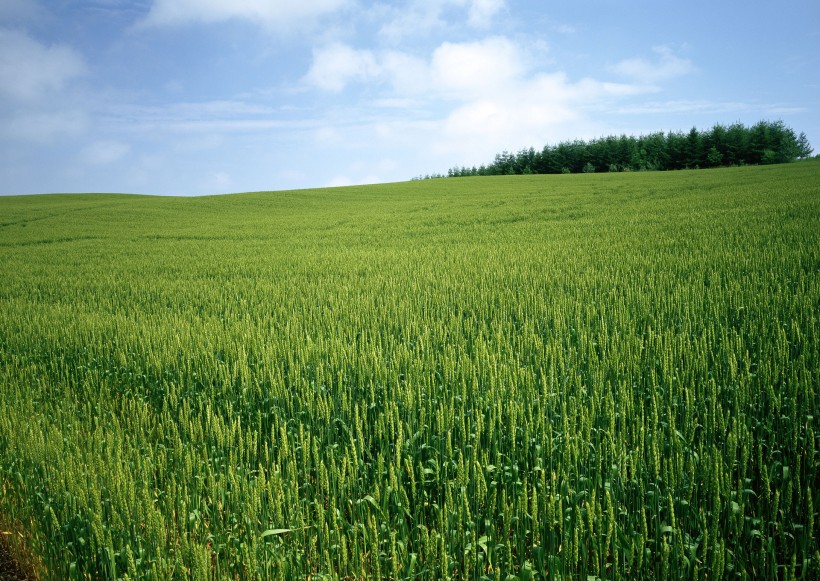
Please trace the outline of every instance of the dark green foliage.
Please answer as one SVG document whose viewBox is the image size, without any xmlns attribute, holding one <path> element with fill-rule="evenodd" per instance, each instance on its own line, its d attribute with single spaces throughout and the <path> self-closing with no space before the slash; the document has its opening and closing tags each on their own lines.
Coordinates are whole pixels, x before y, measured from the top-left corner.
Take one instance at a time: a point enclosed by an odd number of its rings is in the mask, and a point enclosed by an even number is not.
<svg viewBox="0 0 820 581">
<path fill-rule="evenodd" d="M 722 163 L 723 155 L 714 144 L 709 150 L 707 156 L 707 160 L 709 167 L 719 167 Z"/>
<path fill-rule="evenodd" d="M 805 133 L 801 132 L 797 140 L 797 158 L 804 159 L 810 157 L 813 150 L 811 146 Z"/>
<path fill-rule="evenodd" d="M 810 156 L 812 149 L 804 132 L 798 136 L 781 121 L 772 122 L 762 121 L 749 128 L 739 123 L 726 127 L 717 124 L 710 130 L 702 132 L 693 127 L 689 132 L 654 133 L 638 137 L 626 136 L 610 136 L 586 142 L 581 140 L 560 143 L 555 146 L 546 146 L 538 153 L 532 147 L 515 154 L 506 151 L 497 155 L 491 164 L 477 168 L 452 168 L 448 173 L 449 178 L 481 175 L 548 174 L 588 172 L 589 167 L 598 172 L 667 170 L 759 164 L 785 163 Z"/>
</svg>

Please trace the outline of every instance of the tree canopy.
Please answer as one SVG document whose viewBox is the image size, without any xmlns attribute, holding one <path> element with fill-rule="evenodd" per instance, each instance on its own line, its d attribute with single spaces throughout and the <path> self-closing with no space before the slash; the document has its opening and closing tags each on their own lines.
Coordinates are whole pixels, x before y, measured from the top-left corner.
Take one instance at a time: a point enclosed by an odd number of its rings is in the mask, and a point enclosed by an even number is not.
<svg viewBox="0 0 820 581">
<path fill-rule="evenodd" d="M 719 124 L 704 132 L 694 127 L 688 132 L 659 132 L 638 136 L 608 136 L 589 141 L 575 140 L 546 146 L 538 152 L 533 148 L 523 149 L 516 153 L 505 151 L 496 155 L 492 163 L 478 167 L 452 167 L 446 176 L 455 177 L 480 175 L 549 174 L 565 173 L 691 169 L 743 165 L 785 163 L 809 156 L 813 151 L 804 132 L 798 135 L 781 121 L 761 121 L 749 127 L 739 123 L 726 126 Z M 444 177 L 436 174 L 426 177 Z"/>
</svg>

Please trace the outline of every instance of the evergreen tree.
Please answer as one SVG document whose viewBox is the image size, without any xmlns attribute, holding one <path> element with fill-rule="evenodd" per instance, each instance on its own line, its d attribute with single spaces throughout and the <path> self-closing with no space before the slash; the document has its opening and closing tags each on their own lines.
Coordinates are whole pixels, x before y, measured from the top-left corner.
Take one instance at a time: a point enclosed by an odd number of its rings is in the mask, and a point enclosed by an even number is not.
<svg viewBox="0 0 820 581">
<path fill-rule="evenodd" d="M 685 166 L 689 168 L 699 168 L 703 163 L 702 146 L 703 144 L 701 136 L 697 129 L 694 126 L 689 132 L 686 138 L 685 151 Z"/>
<path fill-rule="evenodd" d="M 802 131 L 797 139 L 797 158 L 804 159 L 809 157 L 813 151 L 813 149 L 810 145 L 805 133 Z"/>
<path fill-rule="evenodd" d="M 741 165 L 748 162 L 749 158 L 749 132 L 741 123 L 735 123 L 728 128 L 725 135 L 725 156 L 723 161 L 728 165 Z"/>
<path fill-rule="evenodd" d="M 668 155 L 670 160 L 668 169 L 683 169 L 686 165 L 686 138 L 683 134 L 678 132 L 676 133 L 671 132 L 667 134 L 666 143 Z"/>
<path fill-rule="evenodd" d="M 709 167 L 718 167 L 722 165 L 723 156 L 720 152 L 716 146 L 712 145 L 707 155 L 707 163 Z"/>
<path fill-rule="evenodd" d="M 556 145 L 546 145 L 539 151 L 529 148 L 513 153 L 505 151 L 496 155 L 492 163 L 478 167 L 454 167 L 446 174 L 451 177 L 475 175 L 505 175 L 539 173 L 573 173 L 593 171 L 625 171 L 660 170 L 765 163 L 783 163 L 810 156 L 813 151 L 805 134 L 795 135 L 794 131 L 782 122 L 761 121 L 749 128 L 737 122 L 727 127 L 719 124 L 707 131 L 701 132 L 694 127 L 688 132 L 654 133 L 638 137 L 624 135 L 603 137 L 589 141 L 577 140 L 560 142 Z M 436 174 L 424 177 L 444 177 Z"/>
</svg>

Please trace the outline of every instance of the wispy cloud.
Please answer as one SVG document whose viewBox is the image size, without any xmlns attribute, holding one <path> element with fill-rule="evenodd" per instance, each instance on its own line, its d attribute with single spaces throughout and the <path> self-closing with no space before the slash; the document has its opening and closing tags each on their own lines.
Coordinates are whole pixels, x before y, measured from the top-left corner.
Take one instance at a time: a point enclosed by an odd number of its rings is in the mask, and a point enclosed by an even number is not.
<svg viewBox="0 0 820 581">
<path fill-rule="evenodd" d="M 99 113 L 99 120 L 109 127 L 135 134 L 180 133 L 202 134 L 207 133 L 251 133 L 275 130 L 300 128 L 304 126 L 303 122 L 293 119 L 285 112 L 262 103 L 246 100 L 217 100 L 197 102 L 174 102 L 163 105 L 148 106 L 134 105 L 120 105 L 109 107 Z"/>
<path fill-rule="evenodd" d="M 655 58 L 651 60 L 644 58 L 633 58 L 624 60 L 611 67 L 612 71 L 618 74 L 637 81 L 648 84 L 655 84 L 662 81 L 690 74 L 696 70 L 694 64 L 689 60 L 676 55 L 670 47 L 666 46 L 653 47 Z"/>
<path fill-rule="evenodd" d="M 704 100 L 670 100 L 668 101 L 651 101 L 618 107 L 613 111 L 619 114 L 658 114 L 681 113 L 708 113 L 742 111 L 746 111 L 750 109 L 749 104 L 741 102 L 715 102 Z"/>
<path fill-rule="evenodd" d="M 463 30 L 465 24 L 472 29 L 487 30 L 496 24 L 507 8 L 507 0 L 411 0 L 401 3 L 379 3 L 368 9 L 371 18 L 380 22 L 379 37 L 389 44 L 400 44 L 409 39 L 428 36 L 446 30 Z"/>
<path fill-rule="evenodd" d="M 614 113 L 632 115 L 686 113 L 706 114 L 737 113 L 755 112 L 768 115 L 792 114 L 805 112 L 807 109 L 803 107 L 797 107 L 785 104 L 759 103 L 739 101 L 680 100 L 671 100 L 667 101 L 652 101 L 613 108 Z"/>
<path fill-rule="evenodd" d="M 368 50 L 357 50 L 341 43 L 336 43 L 313 51 L 313 63 L 304 80 L 309 84 L 323 90 L 338 92 L 344 89 L 347 84 L 352 81 L 365 82 L 380 75 L 381 67 L 377 64 L 374 54 Z"/>
<path fill-rule="evenodd" d="M 371 18 L 375 18 L 379 24 L 378 35 L 381 40 L 389 44 L 399 44 L 410 38 L 428 35 L 445 28 L 446 23 L 442 15 L 444 8 L 453 0 L 434 0 L 428 1 L 414 0 L 401 5 L 389 4 L 378 4 L 373 7 Z"/>
<path fill-rule="evenodd" d="M 17 102 L 27 102 L 43 100 L 52 94 L 61 90 L 71 81 L 85 74 L 87 70 L 85 62 L 81 55 L 71 47 L 59 44 L 47 45 L 40 43 L 24 32 L 0 27 L 0 97 L 5 97 Z"/>
<path fill-rule="evenodd" d="M 107 165 L 118 161 L 124 158 L 129 152 L 131 148 L 129 144 L 118 141 L 107 140 L 105 141 L 97 141 L 83 148 L 79 156 L 81 161 L 88 165 Z"/>
<path fill-rule="evenodd" d="M 559 34 L 566 35 L 573 35 L 577 33 L 577 28 L 571 25 L 567 24 L 559 24 L 555 26 L 554 25 L 553 30 Z"/>
<path fill-rule="evenodd" d="M 89 126 L 88 116 L 83 112 L 75 110 L 51 110 L 45 111 L 20 112 L 6 119 L 0 118 L 0 137 L 13 142 L 19 142 L 39 144 L 49 144 L 63 138 L 74 138 L 83 134 Z"/>
<path fill-rule="evenodd" d="M 485 29 L 490 27 L 493 23 L 495 18 L 506 6 L 506 0 L 472 0 L 468 14 L 468 24 L 473 27 Z"/>
<path fill-rule="evenodd" d="M 41 43 L 24 31 L 0 27 L 0 137 L 14 143 L 46 145 L 67 138 L 75 138 L 83 134 L 89 126 L 88 114 L 73 98 L 72 83 L 89 73 L 84 57 L 69 45 Z"/>
<path fill-rule="evenodd" d="M 348 4 L 347 0 L 276 1 L 267 0 L 155 0 L 143 24 L 149 26 L 160 26 L 196 23 L 215 23 L 236 19 L 259 23 L 272 28 L 283 29 L 336 11 Z"/>
</svg>

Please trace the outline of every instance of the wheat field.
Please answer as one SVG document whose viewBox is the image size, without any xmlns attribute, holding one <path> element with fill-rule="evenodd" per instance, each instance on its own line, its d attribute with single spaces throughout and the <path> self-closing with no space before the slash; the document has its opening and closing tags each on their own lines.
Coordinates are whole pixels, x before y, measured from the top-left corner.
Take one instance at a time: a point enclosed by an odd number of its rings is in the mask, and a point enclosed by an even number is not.
<svg viewBox="0 0 820 581">
<path fill-rule="evenodd" d="M 820 411 L 820 162 L 787 165 L 673 172 L 458 178 L 359 187 L 188 198 L 111 195 L 55 195 L 0 198 L 0 515 L 22 531 L 45 579 L 621 579 L 820 578 L 818 418 Z"/>
</svg>

